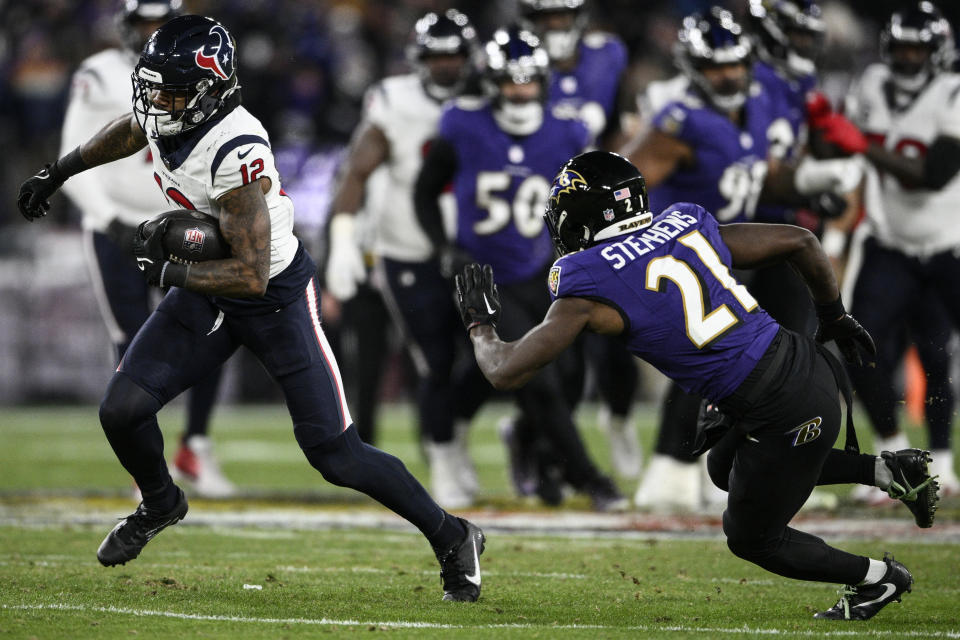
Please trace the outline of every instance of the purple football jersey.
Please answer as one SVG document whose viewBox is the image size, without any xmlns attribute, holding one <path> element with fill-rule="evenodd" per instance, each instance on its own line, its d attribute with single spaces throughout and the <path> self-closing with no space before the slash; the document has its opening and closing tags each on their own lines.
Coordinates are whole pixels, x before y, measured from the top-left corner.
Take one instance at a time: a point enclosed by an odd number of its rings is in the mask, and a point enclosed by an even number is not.
<svg viewBox="0 0 960 640">
<path fill-rule="evenodd" d="M 457 208 L 457 245 L 469 252 L 476 262 L 492 265 L 498 282 L 504 284 L 527 279 L 543 272 L 554 257 L 553 246 L 542 218 L 552 179 L 567 160 L 583 151 L 590 141 L 589 133 L 581 121 L 558 119 L 545 112 L 542 127 L 529 136 L 510 136 L 496 125 L 489 103 L 472 109 L 462 102 L 448 106 L 441 117 L 438 135 L 454 147 L 457 157 L 457 170 L 452 182 Z"/>
<path fill-rule="evenodd" d="M 815 75 L 810 75 L 800 79 L 788 79 L 767 63 L 758 60 L 753 67 L 753 77 L 771 97 L 775 116 L 784 119 L 790 129 L 778 128 L 773 138 L 771 152 L 788 160 L 794 160 L 798 158 L 807 139 L 806 110 L 806 95 L 815 87 L 817 80 Z M 793 223 L 795 219 L 793 209 L 778 205 L 763 204 L 757 207 L 756 221 Z"/>
<path fill-rule="evenodd" d="M 578 57 L 576 67 L 569 72 L 552 69 L 548 94 L 548 104 L 552 107 L 559 105 L 564 108 L 571 107 L 571 113 L 578 113 L 584 103 L 593 102 L 601 106 L 608 120 L 615 115 L 618 86 L 627 63 L 627 51 L 622 41 L 612 34 L 591 33 L 582 38 L 578 46 Z"/>
<path fill-rule="evenodd" d="M 619 310 L 626 326 L 622 335 L 629 350 L 658 368 L 685 390 L 718 402 L 734 391 L 756 365 L 780 328 L 730 272 L 731 255 L 720 237 L 718 223 L 703 207 L 690 203 L 674 203 L 653 220 L 652 225 L 636 233 L 611 239 L 579 252 L 569 254 L 556 261 L 547 280 L 552 297 L 581 297 L 601 301 Z"/>
<path fill-rule="evenodd" d="M 725 115 L 712 108 L 691 92 L 681 99 L 667 104 L 654 116 L 653 127 L 686 143 L 694 150 L 695 159 L 691 167 L 680 167 L 665 181 L 649 191 L 651 207 L 655 212 L 675 201 L 696 202 L 712 212 L 721 223 L 752 220 L 767 171 L 768 136 L 775 121 L 774 104 L 769 96 L 755 83 L 744 106 L 744 123 L 740 128 Z"/>
</svg>

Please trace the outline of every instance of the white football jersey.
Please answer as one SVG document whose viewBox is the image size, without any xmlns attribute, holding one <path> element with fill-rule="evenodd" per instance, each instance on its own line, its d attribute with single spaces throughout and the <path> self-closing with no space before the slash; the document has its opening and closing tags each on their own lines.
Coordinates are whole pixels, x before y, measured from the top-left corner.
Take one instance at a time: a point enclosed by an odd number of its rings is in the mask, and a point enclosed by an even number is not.
<svg viewBox="0 0 960 640">
<path fill-rule="evenodd" d="M 289 265 L 295 256 L 299 243 L 293 232 L 293 205 L 291 199 L 283 193 L 267 133 L 262 124 L 243 107 L 239 106 L 215 123 L 189 145 L 166 157 L 162 157 L 156 141 L 147 136 L 154 160 L 155 180 L 168 200 L 167 208 L 181 208 L 194 209 L 219 218 L 221 209 L 217 199 L 232 190 L 263 177 L 270 178 L 271 186 L 265 197 L 270 212 L 271 238 L 270 276 L 274 277 Z"/>
<path fill-rule="evenodd" d="M 115 217 L 130 225 L 136 225 L 168 207 L 153 178 L 153 167 L 148 148 L 131 156 L 106 165 L 93 168 L 72 177 L 64 183 L 63 190 L 83 214 L 82 223 L 84 228 L 102 232 Z M 92 56 L 83 61 L 73 77 L 70 97 L 62 130 L 60 156 L 64 155 L 91 138 L 106 124 L 121 115 L 131 113 L 131 74 L 138 58 L 132 53 L 122 49 L 108 49 Z"/>
<path fill-rule="evenodd" d="M 367 211 L 375 233 L 373 249 L 376 254 L 399 261 L 418 262 L 428 259 L 433 253 L 432 244 L 422 229 L 416 217 L 413 202 L 413 188 L 421 167 L 426 145 L 435 135 L 442 105 L 425 93 L 418 74 L 407 74 L 386 78 L 369 89 L 365 102 L 365 119 L 382 130 L 389 143 L 389 157 L 385 163 L 386 179 L 367 181 Z M 449 220 L 449 212 L 445 211 L 445 218 Z"/>
<path fill-rule="evenodd" d="M 960 74 L 939 73 L 913 102 L 901 110 L 893 110 L 888 100 L 889 67 L 876 63 L 865 70 L 846 102 L 846 112 L 853 122 L 869 137 L 883 144 L 885 148 L 912 157 L 922 156 L 937 137 L 943 135 L 960 138 Z M 865 197 L 865 205 L 870 233 L 883 245 L 917 256 L 925 256 L 960 246 L 960 218 L 957 207 L 960 202 L 960 177 L 956 177 L 938 191 L 907 185 L 869 165 Z"/>
</svg>

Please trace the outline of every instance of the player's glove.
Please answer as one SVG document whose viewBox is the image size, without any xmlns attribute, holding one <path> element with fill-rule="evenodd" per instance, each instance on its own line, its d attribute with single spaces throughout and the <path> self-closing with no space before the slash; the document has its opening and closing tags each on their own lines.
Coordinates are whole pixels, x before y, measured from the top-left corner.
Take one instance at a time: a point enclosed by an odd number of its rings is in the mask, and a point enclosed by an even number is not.
<svg viewBox="0 0 960 640">
<path fill-rule="evenodd" d="M 349 213 L 337 213 L 330 219 L 329 228 L 330 251 L 326 266 L 325 277 L 327 288 L 332 295 L 339 300 L 344 301 L 351 299 L 357 293 L 357 285 L 365 281 L 367 276 L 363 255 L 356 240 L 354 226 L 354 215 Z"/>
<path fill-rule="evenodd" d="M 162 238 L 169 220 L 165 219 L 150 230 L 145 228 L 149 221 L 145 221 L 140 224 L 133 239 L 133 251 L 138 267 L 144 274 L 149 284 L 158 286 L 164 263 L 166 262 L 162 244 Z"/>
<path fill-rule="evenodd" d="M 45 216 L 50 207 L 49 199 L 62 185 L 66 179 L 58 169 L 55 163 L 48 163 L 39 172 L 22 183 L 19 189 L 17 204 L 22 215 L 30 222 Z"/>
<path fill-rule="evenodd" d="M 494 282 L 492 266 L 473 263 L 465 266 L 462 273 L 456 275 L 455 282 L 458 306 L 464 325 L 468 331 L 475 327 L 482 325 L 495 326 L 499 318 L 501 306 L 497 287 Z"/>
<path fill-rule="evenodd" d="M 828 219 L 838 218 L 842 216 L 847 209 L 848 203 L 845 197 L 831 192 L 823 192 L 812 197 L 808 202 L 808 208 L 821 218 Z"/>
<path fill-rule="evenodd" d="M 877 352 L 875 344 L 869 333 L 860 325 L 858 321 L 845 311 L 842 302 L 839 297 L 835 302 L 816 306 L 819 325 L 816 335 L 816 340 L 822 344 L 833 340 L 847 362 L 862 367 L 863 361 L 860 352 L 865 352 L 874 361 Z"/>
</svg>

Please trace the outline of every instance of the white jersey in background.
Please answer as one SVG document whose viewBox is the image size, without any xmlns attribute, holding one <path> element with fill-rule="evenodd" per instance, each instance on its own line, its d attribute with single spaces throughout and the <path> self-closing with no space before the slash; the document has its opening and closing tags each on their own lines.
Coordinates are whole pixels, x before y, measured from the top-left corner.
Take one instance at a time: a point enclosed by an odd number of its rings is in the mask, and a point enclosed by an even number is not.
<svg viewBox="0 0 960 640">
<path fill-rule="evenodd" d="M 271 186 L 265 197 L 269 209 L 271 228 L 270 278 L 276 276 L 290 264 L 300 243 L 293 233 L 293 203 L 283 192 L 267 133 L 258 119 L 253 116 L 242 106 L 238 106 L 221 120 L 216 120 L 206 132 L 197 131 L 191 144 L 163 158 L 156 142 L 148 136 L 149 147 L 152 152 L 156 183 L 160 185 L 169 202 L 166 207 L 194 209 L 219 218 L 221 208 L 217 199 L 232 190 L 263 177 L 270 178 Z"/>
<path fill-rule="evenodd" d="M 416 218 L 413 202 L 414 185 L 420 170 L 426 145 L 435 135 L 442 105 L 427 94 L 417 73 L 385 78 L 368 91 L 365 102 L 365 119 L 380 129 L 388 140 L 390 154 L 381 169 L 386 175 L 368 183 L 365 209 L 375 232 L 372 248 L 375 254 L 397 261 L 420 262 L 427 260 L 433 253 L 433 246 Z"/>
<path fill-rule="evenodd" d="M 934 140 L 941 135 L 960 138 L 960 75 L 945 72 L 937 74 L 915 99 L 902 110 L 895 110 L 888 100 L 890 71 L 885 64 L 874 64 L 867 68 L 847 99 L 846 112 L 853 122 L 870 138 L 882 143 L 885 148 L 912 157 L 923 156 Z M 960 246 L 960 175 L 956 176 L 939 191 L 907 185 L 869 165 L 865 195 L 865 206 L 869 232 L 883 245 L 913 256 L 926 256 Z"/>
<path fill-rule="evenodd" d="M 103 232 L 114 217 L 128 225 L 135 226 L 159 212 L 169 208 L 155 182 L 149 148 L 107 165 L 93 168 L 76 175 L 64 183 L 63 190 L 82 213 L 82 224 L 85 229 Z M 91 138 L 105 125 L 119 116 L 131 114 L 131 75 L 138 57 L 128 50 L 115 48 L 103 51 L 84 60 L 73 76 L 71 93 L 62 130 L 60 157 Z"/>
</svg>

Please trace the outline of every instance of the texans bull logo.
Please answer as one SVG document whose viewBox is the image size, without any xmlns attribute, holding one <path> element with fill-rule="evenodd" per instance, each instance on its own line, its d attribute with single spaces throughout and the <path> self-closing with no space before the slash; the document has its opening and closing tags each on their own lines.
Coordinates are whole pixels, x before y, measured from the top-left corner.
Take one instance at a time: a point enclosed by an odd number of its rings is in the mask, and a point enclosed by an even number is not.
<svg viewBox="0 0 960 640">
<path fill-rule="evenodd" d="M 216 25 L 210 28 L 209 34 L 216 36 L 217 42 L 213 44 L 207 44 L 195 52 L 195 61 L 198 67 L 211 70 L 222 79 L 227 80 L 232 72 L 234 56 L 234 46 L 229 35 L 221 25 Z"/>
</svg>

